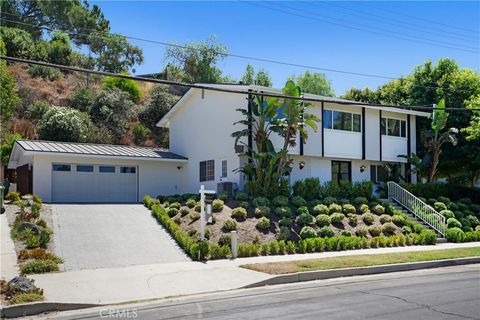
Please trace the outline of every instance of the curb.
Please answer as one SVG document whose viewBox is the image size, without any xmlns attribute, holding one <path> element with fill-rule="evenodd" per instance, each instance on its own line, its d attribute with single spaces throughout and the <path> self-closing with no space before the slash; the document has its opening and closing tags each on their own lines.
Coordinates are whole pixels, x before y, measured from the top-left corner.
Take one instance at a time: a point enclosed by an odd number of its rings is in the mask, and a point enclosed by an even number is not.
<svg viewBox="0 0 480 320">
<path fill-rule="evenodd" d="M 0 318 L 12 318 L 23 317 L 48 312 L 62 311 L 75 310 L 81 309 L 101 306 L 101 304 L 90 304 L 68 303 L 42 302 L 33 303 L 21 304 L 3 307 L 0 311 Z"/>
<path fill-rule="evenodd" d="M 327 279 L 363 275 L 368 275 L 395 272 L 435 268 L 473 264 L 480 263 L 480 257 L 468 257 L 470 258 L 451 259 L 422 262 L 406 263 L 364 267 L 348 268 L 301 272 L 275 276 L 269 279 L 245 286 L 242 288 L 252 288 L 270 285 L 274 285 Z"/>
</svg>

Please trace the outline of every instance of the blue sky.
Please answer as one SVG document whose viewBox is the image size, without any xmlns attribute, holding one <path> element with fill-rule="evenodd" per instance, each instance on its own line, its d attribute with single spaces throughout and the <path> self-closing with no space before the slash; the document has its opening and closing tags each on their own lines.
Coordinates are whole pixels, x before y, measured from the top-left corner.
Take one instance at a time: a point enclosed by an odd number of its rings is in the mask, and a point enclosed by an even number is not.
<svg viewBox="0 0 480 320">
<path fill-rule="evenodd" d="M 135 1 L 90 1 L 99 5 L 111 23 L 112 31 L 126 35 L 181 44 L 203 41 L 213 34 L 227 47 L 230 53 L 333 69 L 395 77 L 411 72 L 415 66 L 427 60 L 435 61 L 443 57 L 455 58 L 461 66 L 479 71 L 480 65 L 480 1 L 462 2 L 455 1 L 397 2 L 263 2 L 257 1 L 252 3 L 233 1 L 215 2 L 197 1 L 193 2 Z M 306 69 L 229 57 L 220 62 L 219 67 L 227 74 L 239 80 L 249 62 L 256 69 L 263 67 L 268 70 L 276 87 L 281 87 L 289 75 L 301 73 Z M 374 88 L 388 80 L 384 79 L 325 72 L 338 96 L 352 86 Z M 136 74 L 157 72 L 163 69 L 165 46 L 131 40 L 143 49 L 145 62 L 136 68 Z M 438 45 L 464 49 L 459 50 Z M 399 38 L 407 38 L 414 41 L 408 41 Z"/>
</svg>

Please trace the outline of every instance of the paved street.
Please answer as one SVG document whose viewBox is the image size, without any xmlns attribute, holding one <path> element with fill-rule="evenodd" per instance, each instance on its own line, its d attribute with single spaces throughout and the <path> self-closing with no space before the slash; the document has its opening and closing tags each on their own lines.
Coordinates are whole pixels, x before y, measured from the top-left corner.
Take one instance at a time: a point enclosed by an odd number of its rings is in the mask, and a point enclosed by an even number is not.
<svg viewBox="0 0 480 320">
<path fill-rule="evenodd" d="M 64 265 L 67 271 L 85 269 L 120 267 L 134 265 L 188 261 L 188 258 L 164 229 L 155 220 L 143 205 L 109 204 L 72 204 L 64 205 L 56 204 L 51 206 L 54 224 L 55 252 L 66 261 Z"/>
<path fill-rule="evenodd" d="M 73 312 L 49 316 L 64 319 L 103 319 L 110 313 L 110 317 L 135 317 L 139 319 L 315 319 L 417 319 L 425 320 L 434 319 L 480 319 L 480 265 L 475 265 L 463 266 L 348 278 L 327 280 L 237 291 L 193 298 L 175 299 L 166 302 L 137 305 L 98 308 L 93 311 Z"/>
</svg>

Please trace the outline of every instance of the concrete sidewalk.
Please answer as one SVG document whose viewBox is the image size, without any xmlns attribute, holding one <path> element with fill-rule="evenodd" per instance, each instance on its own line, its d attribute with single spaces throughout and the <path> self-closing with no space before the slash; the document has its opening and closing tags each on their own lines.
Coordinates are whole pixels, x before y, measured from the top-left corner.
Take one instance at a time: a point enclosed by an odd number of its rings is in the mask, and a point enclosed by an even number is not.
<svg viewBox="0 0 480 320">
<path fill-rule="evenodd" d="M 14 244 L 10 236 L 10 229 L 8 223 L 7 214 L 0 214 L 0 242 L 1 240 L 0 249 L 0 257 L 1 261 L 0 268 L 0 278 L 4 279 L 8 281 L 15 277 L 19 272 L 17 261 L 17 256 L 15 250 Z"/>
<path fill-rule="evenodd" d="M 44 290 L 47 301 L 51 302 L 74 303 L 110 304 L 141 300 L 228 290 L 236 289 L 271 278 L 272 276 L 238 267 L 243 264 L 253 263 L 300 260 L 352 255 L 392 253 L 399 252 L 450 249 L 480 246 L 480 242 L 459 244 L 447 243 L 430 246 L 401 247 L 357 250 L 351 251 L 275 256 L 244 258 L 233 260 L 222 260 L 205 262 L 182 262 L 113 268 L 85 270 L 37 275 L 31 276 L 36 280 L 35 284 Z"/>
</svg>

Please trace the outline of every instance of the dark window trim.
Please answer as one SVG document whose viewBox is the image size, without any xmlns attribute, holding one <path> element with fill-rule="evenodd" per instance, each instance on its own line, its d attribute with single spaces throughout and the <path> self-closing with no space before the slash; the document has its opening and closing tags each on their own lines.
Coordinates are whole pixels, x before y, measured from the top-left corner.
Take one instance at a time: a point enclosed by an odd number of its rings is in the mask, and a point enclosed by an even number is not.
<svg viewBox="0 0 480 320">
<path fill-rule="evenodd" d="M 227 178 L 228 176 L 228 161 L 226 159 L 222 159 L 221 162 L 221 178 Z M 225 164 L 225 173 L 224 170 L 224 162 Z"/>
<path fill-rule="evenodd" d="M 362 133 L 364 130 L 363 121 L 364 117 L 363 113 L 361 113 L 350 111 L 345 111 L 333 109 L 326 109 L 322 108 L 322 121 L 324 121 L 324 119 L 323 115 L 325 111 L 331 112 L 331 121 L 332 121 L 330 125 L 331 126 L 326 129 L 341 131 L 356 133 Z M 336 112 L 342 114 L 349 115 L 350 117 L 350 130 L 345 129 L 341 128 L 340 129 L 336 128 L 334 128 L 333 115 Z M 360 116 L 361 117 L 360 122 L 360 131 L 356 131 L 355 132 L 353 123 L 354 121 L 354 115 Z M 325 126 L 325 122 L 323 122 L 322 125 L 322 132 L 324 128 L 325 130 L 324 124 Z M 344 117 L 344 115 L 341 115 L 342 120 Z"/>
<path fill-rule="evenodd" d="M 213 160 L 205 160 L 199 162 L 199 178 L 200 182 L 213 181 L 215 180 L 215 161 Z M 212 174 L 210 177 L 208 174 L 208 163 L 211 163 L 212 165 Z M 203 163 L 205 166 L 205 167 L 202 171 L 202 165 Z M 203 174 L 201 173 L 204 171 Z"/>
<path fill-rule="evenodd" d="M 348 181 L 352 182 L 352 168 L 351 161 L 346 161 L 332 160 L 331 163 L 331 171 L 332 171 L 333 165 L 334 163 L 338 163 L 339 165 L 339 171 L 342 163 L 347 163 L 348 165 Z M 338 173 L 336 179 L 333 179 L 333 172 L 330 173 L 332 174 L 332 180 L 335 180 L 338 184 L 340 180 L 338 175 L 341 173 Z"/>
<path fill-rule="evenodd" d="M 366 158 L 366 137 L 365 118 L 365 109 L 366 108 L 362 107 L 362 117 L 361 121 L 362 145 L 362 160 L 365 160 Z"/>
<path fill-rule="evenodd" d="M 404 138 L 408 137 L 407 136 L 407 132 L 405 132 L 405 136 L 402 136 L 402 123 L 404 123 L 408 122 L 408 119 L 410 115 L 407 115 L 407 120 L 400 119 L 396 118 L 386 117 L 381 117 L 380 120 L 385 119 L 385 134 L 381 134 L 389 137 Z M 389 120 L 392 120 L 399 121 L 399 126 L 398 131 L 399 129 L 399 135 L 391 135 L 387 132 L 389 132 Z M 407 130 L 408 123 L 405 127 L 405 130 Z"/>
</svg>

